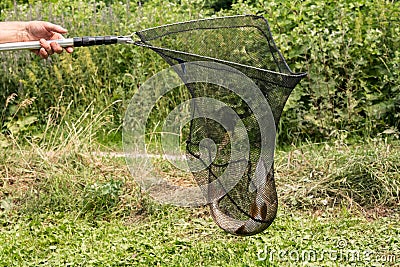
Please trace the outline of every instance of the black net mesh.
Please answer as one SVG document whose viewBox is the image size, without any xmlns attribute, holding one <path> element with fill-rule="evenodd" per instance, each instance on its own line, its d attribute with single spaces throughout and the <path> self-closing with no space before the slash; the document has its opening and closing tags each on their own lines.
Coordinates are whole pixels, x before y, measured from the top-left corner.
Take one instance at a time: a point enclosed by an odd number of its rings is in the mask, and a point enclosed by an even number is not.
<svg viewBox="0 0 400 267">
<path fill-rule="evenodd" d="M 194 112 L 198 114 L 191 120 L 190 131 L 186 146 L 188 158 L 199 159 L 202 149 L 208 152 L 212 162 L 205 169 L 192 172 L 198 184 L 203 186 L 217 180 L 225 173 L 234 175 L 235 169 L 246 168 L 238 183 L 228 190 L 222 192 L 221 197 L 213 198 L 215 193 L 210 191 L 224 189 L 224 185 L 217 189 L 210 187 L 204 192 L 210 199 L 211 214 L 218 225 L 226 231 L 240 235 L 250 235 L 260 232 L 268 227 L 275 218 L 278 204 L 273 172 L 273 147 L 266 155 L 261 152 L 262 137 L 260 126 L 260 117 L 255 116 L 248 103 L 228 88 L 213 84 L 201 83 L 186 83 L 192 98 L 207 97 L 215 99 L 224 103 L 238 115 L 235 117 L 223 107 L 219 108 L 200 101 L 195 102 Z M 262 98 L 266 99 L 271 109 L 275 127 L 279 121 L 284 105 L 292 90 L 305 74 L 296 74 L 291 71 L 273 41 L 267 21 L 262 17 L 249 15 L 199 20 L 168 25 L 144 30 L 136 33 L 142 40 L 136 44 L 153 49 L 171 65 L 202 61 L 221 63 L 242 72 L 254 82 L 262 92 Z M 250 146 L 242 160 L 231 161 L 232 139 L 240 139 L 244 136 L 235 136 L 234 129 L 238 123 L 238 118 L 243 123 Z M 203 112 L 209 112 L 211 107 L 219 121 L 201 116 Z M 254 177 L 260 177 L 261 186 L 254 186 Z M 216 146 L 206 146 L 205 139 L 211 139 Z M 183 76 L 184 68 L 175 70 Z"/>
</svg>

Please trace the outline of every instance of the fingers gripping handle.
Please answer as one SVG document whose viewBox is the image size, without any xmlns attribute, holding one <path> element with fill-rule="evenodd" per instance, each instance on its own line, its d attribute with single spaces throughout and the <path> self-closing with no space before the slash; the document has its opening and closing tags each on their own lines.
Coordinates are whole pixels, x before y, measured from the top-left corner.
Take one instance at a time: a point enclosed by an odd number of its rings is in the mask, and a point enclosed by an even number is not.
<svg viewBox="0 0 400 267">
<path fill-rule="evenodd" d="M 52 40 L 47 41 L 50 42 L 57 42 L 62 47 L 68 47 L 72 46 L 77 47 L 89 46 L 100 45 L 105 45 L 121 43 L 129 44 L 130 43 L 134 43 L 130 37 L 112 36 L 98 36 L 92 37 L 88 36 L 86 37 L 78 37 L 66 39 Z M 8 43 L 0 44 L 0 51 L 29 50 L 36 50 L 41 48 L 40 41 L 32 41 L 30 42 L 22 42 Z"/>
</svg>

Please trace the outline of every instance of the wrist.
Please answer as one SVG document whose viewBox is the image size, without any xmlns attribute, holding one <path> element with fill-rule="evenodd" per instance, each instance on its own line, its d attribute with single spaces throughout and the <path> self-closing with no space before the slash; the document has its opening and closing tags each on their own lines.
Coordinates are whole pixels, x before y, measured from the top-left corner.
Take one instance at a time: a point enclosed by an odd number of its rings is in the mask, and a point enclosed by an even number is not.
<svg viewBox="0 0 400 267">
<path fill-rule="evenodd" d="M 9 42 L 16 42 L 29 41 L 29 34 L 27 30 L 28 22 L 0 22 L 0 43 Z"/>
<path fill-rule="evenodd" d="M 17 22 L 17 25 L 15 25 L 16 36 L 17 42 L 21 42 L 30 41 L 29 35 L 27 27 L 28 26 L 28 22 Z"/>
</svg>

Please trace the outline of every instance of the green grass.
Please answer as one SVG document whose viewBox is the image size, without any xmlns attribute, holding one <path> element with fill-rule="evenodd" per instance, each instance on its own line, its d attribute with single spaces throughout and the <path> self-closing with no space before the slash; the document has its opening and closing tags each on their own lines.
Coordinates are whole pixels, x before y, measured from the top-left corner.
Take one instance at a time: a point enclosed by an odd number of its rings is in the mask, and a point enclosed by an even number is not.
<svg viewBox="0 0 400 267">
<path fill-rule="evenodd" d="M 0 194 L 1 200 L 0 223 L 0 266 L 269 266 L 392 266 L 400 263 L 399 238 L 400 234 L 399 209 L 398 175 L 393 168 L 400 165 L 399 140 L 371 140 L 362 144 L 307 144 L 283 150 L 278 149 L 275 157 L 280 208 L 276 219 L 269 229 L 258 235 L 250 237 L 238 237 L 227 234 L 213 222 L 207 208 L 182 208 L 157 204 L 140 191 L 132 179 L 122 158 L 99 157 L 89 153 L 101 149 L 93 144 L 83 143 L 72 134 L 63 145 L 52 151 L 48 146 L 30 146 L 18 147 L 16 143 L 0 152 L 5 156 L 0 161 Z M 380 194 L 374 195 L 373 201 L 368 201 L 371 188 L 380 188 Z M 381 184 L 391 183 L 391 187 L 385 188 Z M 368 259 L 364 253 L 372 253 Z M 359 180 L 359 185 L 351 186 Z"/>
<path fill-rule="evenodd" d="M 91 152 L 121 150 L 120 127 L 128 101 L 139 85 L 167 65 L 155 53 L 141 48 L 124 46 L 78 49 L 71 55 L 63 54 L 44 62 L 28 53 L 9 53 L 4 56 L 0 87 L 1 91 L 0 180 L 0 266 L 301 266 L 400 266 L 400 173 L 400 145 L 396 112 L 398 108 L 398 70 L 399 55 L 396 51 L 399 28 L 388 23 L 399 8 L 389 1 L 378 0 L 355 5 L 345 1 L 334 10 L 322 1 L 289 2 L 279 1 L 260 1 L 254 6 L 240 2 L 231 10 L 219 14 L 260 13 L 269 19 L 278 45 L 295 71 L 309 71 L 309 78 L 296 88 L 288 102 L 280 133 L 280 139 L 285 145 L 311 137 L 315 140 L 343 140 L 323 143 L 305 143 L 277 149 L 275 159 L 276 179 L 280 206 L 276 220 L 264 233 L 250 237 L 231 236 L 217 227 L 206 208 L 179 208 L 155 203 L 140 190 L 127 169 L 124 159 L 95 156 Z M 48 19 L 69 28 L 69 36 L 123 34 L 157 25 L 211 16 L 201 1 L 162 2 L 153 0 L 141 4 L 131 1 L 116 2 L 107 7 L 104 2 L 54 1 L 19 6 L 1 13 L 2 18 L 8 20 Z M 183 96 L 176 93 L 152 112 L 150 128 L 157 131 L 158 116 L 162 117 L 181 101 Z M 182 174 L 169 169 L 169 165 L 158 164 L 161 171 L 175 179 L 184 179 Z M 378 138 L 346 142 L 347 138 L 355 138 L 350 132 L 364 137 L 383 132 Z M 328 29 L 328 32 L 310 36 L 310 29 Z M 339 50 L 349 57 L 336 56 Z M 358 45 L 359 40 L 371 45 Z M 361 28 L 354 32 L 352 24 Z M 340 73 L 347 73 L 345 80 Z M 293 8 L 293 3 L 302 8 Z"/>
<path fill-rule="evenodd" d="M 345 254 L 349 250 L 359 251 L 360 255 L 357 264 L 361 264 L 367 260 L 362 253 L 372 251 L 375 257 L 392 256 L 399 263 L 398 237 L 400 233 L 397 216 L 370 221 L 343 211 L 336 214 L 324 213 L 318 216 L 309 212 L 292 212 L 281 210 L 274 224 L 264 233 L 258 236 L 242 238 L 226 234 L 216 227 L 203 209 L 185 210 L 178 208 L 165 207 L 154 210 L 151 214 L 133 217 L 129 220 L 112 219 L 92 222 L 84 219 L 77 219 L 67 213 L 39 214 L 34 217 L 24 217 L 17 220 L 2 220 L 0 263 L 4 266 L 121 266 L 129 265 L 142 266 L 265 266 L 270 260 L 271 251 L 275 251 L 272 266 L 293 266 L 302 264 L 300 257 L 298 261 L 295 255 L 304 251 L 315 251 L 319 256 L 305 266 L 342 266 L 352 263 L 351 258 L 336 258 L 327 255 L 322 259 L 322 253 L 339 250 L 338 244 L 347 244 L 342 250 Z M 285 249 L 291 253 L 286 256 L 282 254 Z M 269 260 L 263 260 L 266 251 Z M 379 263 L 377 258 L 371 262 Z"/>
</svg>

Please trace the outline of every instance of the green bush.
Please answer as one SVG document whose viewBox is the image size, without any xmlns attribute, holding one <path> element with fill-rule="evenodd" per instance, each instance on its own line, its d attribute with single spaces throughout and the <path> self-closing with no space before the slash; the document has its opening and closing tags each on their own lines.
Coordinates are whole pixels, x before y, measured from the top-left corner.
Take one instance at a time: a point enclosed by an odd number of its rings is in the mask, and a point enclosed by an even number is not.
<svg viewBox="0 0 400 267">
<path fill-rule="evenodd" d="M 268 19 L 277 45 L 293 70 L 297 72 L 306 71 L 309 75 L 295 89 L 288 101 L 280 124 L 279 139 L 283 144 L 309 139 L 315 141 L 331 138 L 342 138 L 390 133 L 397 134 L 400 128 L 400 81 L 399 77 L 400 55 L 400 3 L 386 0 L 339 0 L 333 3 L 320 0 L 290 1 L 277 0 L 234 2 L 229 10 L 221 10 L 217 16 L 250 13 L 262 15 Z M 109 47 L 78 48 L 72 55 L 53 56 L 50 60 L 44 61 L 26 52 L 0 53 L 3 63 L 0 69 L 0 123 L 3 133 L 15 134 L 26 130 L 39 129 L 45 124 L 58 122 L 67 106 L 72 105 L 68 117 L 78 117 L 91 103 L 98 112 L 114 103 L 107 113 L 110 120 L 109 128 L 119 128 L 129 100 L 135 91 L 148 77 L 167 66 L 165 62 L 152 51 L 138 47 L 117 45 Z M 210 16 L 212 12 L 204 8 L 205 4 L 218 4 L 224 1 L 170 1 L 152 0 L 135 2 L 95 1 L 84 2 L 74 1 L 50 1 L 19 5 L 1 12 L 1 20 L 30 19 L 40 19 L 53 21 L 69 29 L 69 36 L 121 34 L 125 35 L 141 29 L 163 24 Z"/>
<path fill-rule="evenodd" d="M 104 128 L 104 131 L 120 127 L 128 102 L 139 86 L 149 77 L 158 71 L 164 69 L 167 65 L 158 55 L 150 50 L 135 46 L 117 45 L 86 48 L 77 48 L 72 55 L 64 54 L 52 57 L 47 61 L 25 51 L 21 52 L 5 52 L 0 54 L 3 63 L 0 69 L 0 122 L 2 133 L 18 135 L 21 131 L 43 129 L 48 123 L 57 124 L 61 118 L 68 120 L 80 117 L 88 106 L 92 105 L 96 112 L 100 112 L 112 105 L 106 112 L 110 121 L 109 129 Z M 34 19 L 47 20 L 62 25 L 69 30 L 68 36 L 103 35 L 129 35 L 135 31 L 159 25 L 201 17 L 204 12 L 199 1 L 166 2 L 159 0 L 144 3 L 127 1 L 125 3 L 108 1 L 108 5 L 102 1 L 90 1 L 86 2 L 74 0 L 73 1 L 39 2 L 32 5 L 22 4 L 3 12 L 1 20 L 30 20 Z M 28 121 L 24 119 L 29 116 L 33 118 Z M 65 113 L 68 106 L 69 113 Z"/>
<path fill-rule="evenodd" d="M 396 132 L 400 127 L 400 79 L 399 75 L 400 57 L 400 5 L 399 1 L 373 0 L 359 0 L 355 1 L 341 0 L 335 2 L 310 0 L 300 1 L 269 0 L 259 1 L 254 6 L 239 2 L 233 5 L 231 14 L 246 13 L 256 13 L 264 16 L 268 19 L 277 44 L 286 59 L 295 72 L 304 71 L 309 74 L 294 91 L 286 106 L 281 122 L 280 136 L 282 141 L 290 142 L 295 138 L 317 140 L 342 135 L 355 136 L 376 135 L 390 128 Z"/>
</svg>

